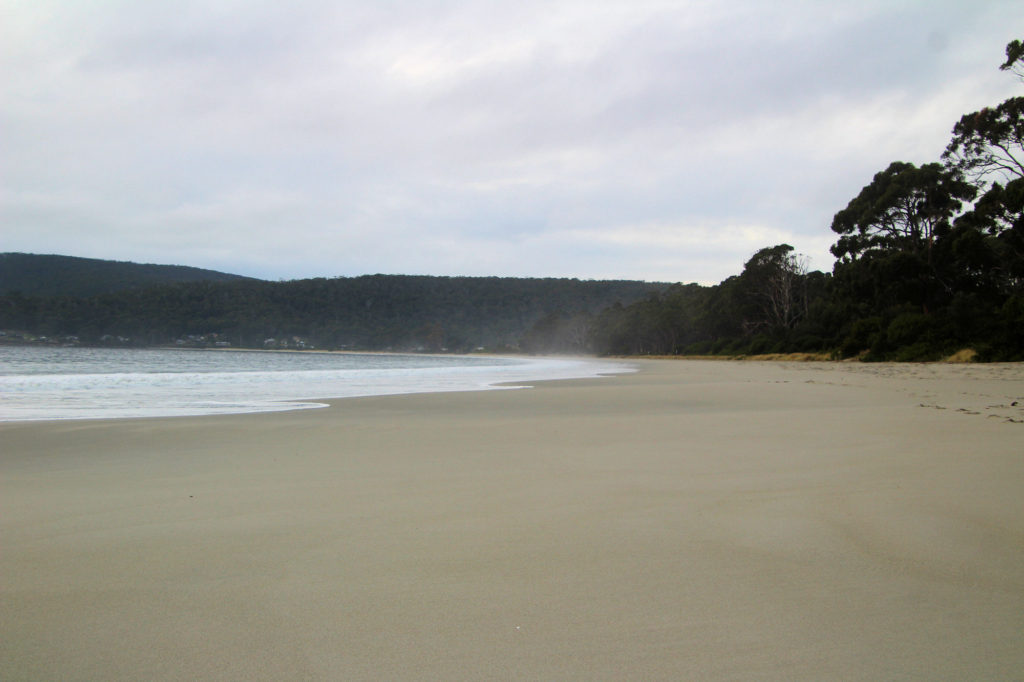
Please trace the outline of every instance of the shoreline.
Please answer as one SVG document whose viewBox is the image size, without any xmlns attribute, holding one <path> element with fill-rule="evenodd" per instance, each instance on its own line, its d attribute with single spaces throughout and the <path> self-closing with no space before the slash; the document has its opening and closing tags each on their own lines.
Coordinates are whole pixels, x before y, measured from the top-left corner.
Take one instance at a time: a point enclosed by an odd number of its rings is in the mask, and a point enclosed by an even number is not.
<svg viewBox="0 0 1024 682">
<path fill-rule="evenodd" d="M 328 400 L 328 409 L 157 419 L 0 423 L 0 477 L 4 492 L 0 677 L 7 679 L 453 679 L 747 679 L 1013 678 L 1024 666 L 1020 635 L 1024 628 L 1024 457 L 1024 366 L 698 361 L 628 359 L 639 371 L 610 377 L 530 382 L 534 390 L 415 394 Z"/>
<path fill-rule="evenodd" d="M 30 352 L 23 358 L 14 355 L 10 373 L 0 377 L 0 422 L 81 420 L 115 418 L 145 418 L 276 412 L 325 406 L 325 400 L 364 396 L 459 391 L 486 391 L 548 379 L 595 376 L 630 370 L 627 363 L 574 356 L 547 357 L 471 356 L 407 354 L 337 354 L 333 363 L 326 355 L 306 356 L 308 362 L 294 363 L 273 350 L 261 360 L 242 360 L 267 351 L 250 351 L 228 361 L 229 350 L 198 357 L 200 350 L 190 349 L 191 353 L 172 355 L 178 350 L 105 351 L 85 356 L 87 364 L 82 365 L 77 352 L 64 353 L 57 357 L 41 356 L 54 373 L 41 372 L 32 364 L 38 359 Z M 28 368 L 19 374 L 19 361 Z"/>
</svg>

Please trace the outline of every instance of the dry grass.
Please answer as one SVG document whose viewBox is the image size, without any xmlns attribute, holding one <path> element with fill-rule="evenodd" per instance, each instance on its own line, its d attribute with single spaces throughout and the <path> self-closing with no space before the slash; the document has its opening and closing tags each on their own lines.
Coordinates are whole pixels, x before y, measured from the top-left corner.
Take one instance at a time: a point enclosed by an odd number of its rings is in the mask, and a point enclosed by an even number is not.
<svg viewBox="0 0 1024 682">
<path fill-rule="evenodd" d="M 978 353 L 974 350 L 969 348 L 965 348 L 958 351 L 952 355 L 944 359 L 943 362 L 952 363 L 967 363 L 976 362 Z"/>
<path fill-rule="evenodd" d="M 829 361 L 834 359 L 830 353 L 816 353 L 798 352 L 796 353 L 787 353 L 765 354 L 741 356 L 737 359 L 763 361 L 785 361 L 794 362 Z"/>
<path fill-rule="evenodd" d="M 732 355 L 665 355 L 613 356 L 626 359 L 633 358 L 658 359 L 703 360 L 710 360 L 721 361 L 725 360 L 746 361 L 766 361 L 815 362 L 836 360 L 831 353 L 778 353 L 776 354 Z"/>
</svg>

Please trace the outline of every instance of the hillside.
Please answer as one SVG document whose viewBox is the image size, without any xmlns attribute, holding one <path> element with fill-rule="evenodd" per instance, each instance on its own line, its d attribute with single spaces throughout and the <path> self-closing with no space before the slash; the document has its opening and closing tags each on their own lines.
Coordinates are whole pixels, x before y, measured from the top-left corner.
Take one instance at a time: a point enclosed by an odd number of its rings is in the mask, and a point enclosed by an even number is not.
<svg viewBox="0 0 1024 682">
<path fill-rule="evenodd" d="M 0 294 L 0 330 L 8 330 L 7 340 L 45 337 L 50 342 L 144 346 L 168 345 L 383 350 L 459 351 L 523 347 L 540 350 L 584 350 L 586 340 L 582 331 L 593 317 L 610 306 L 627 305 L 662 292 L 666 284 L 628 281 L 374 275 L 273 282 L 227 276 L 191 268 L 165 270 L 170 266 L 136 266 L 143 270 L 121 267 L 133 264 L 94 262 L 94 280 L 82 276 L 74 287 L 59 278 L 45 287 L 61 295 L 42 295 L 42 285 L 27 286 L 34 278 L 8 279 L 17 293 Z M 231 278 L 226 281 L 183 281 L 130 287 L 128 274 L 155 267 L 155 274 L 198 277 L 205 274 Z M 69 292 L 88 290 L 87 282 L 105 282 L 108 292 L 70 297 Z M 55 263 L 38 256 L 37 264 Z M 120 282 L 120 290 L 108 290 Z"/>
<path fill-rule="evenodd" d="M 57 255 L 43 255 L 19 253 L 0 253 L 0 295 L 18 292 L 26 296 L 69 296 L 84 297 L 163 284 L 204 281 L 234 281 L 248 279 L 241 276 L 186 266 L 145 264 Z"/>
</svg>

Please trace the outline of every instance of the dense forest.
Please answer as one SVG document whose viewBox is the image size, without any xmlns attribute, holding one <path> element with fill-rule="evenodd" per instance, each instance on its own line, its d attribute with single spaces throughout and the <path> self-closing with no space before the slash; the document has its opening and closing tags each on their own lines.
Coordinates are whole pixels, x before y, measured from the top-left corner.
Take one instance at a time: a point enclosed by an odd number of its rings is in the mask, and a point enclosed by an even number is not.
<svg viewBox="0 0 1024 682">
<path fill-rule="evenodd" d="M 147 345 L 169 344 L 467 351 L 481 348 L 546 353 L 738 355 L 807 352 L 871 360 L 933 360 L 962 351 L 979 360 L 1024 360 L 1024 97 L 1013 97 L 1000 104 L 961 116 L 942 158 L 920 165 L 896 160 L 880 171 L 832 220 L 834 266 L 831 273 L 808 271 L 805 261 L 788 243 L 764 247 L 752 255 L 740 273 L 714 286 L 544 279 L 384 276 L 265 282 L 186 268 L 176 282 L 148 286 L 135 275 L 96 270 L 79 279 L 54 277 L 45 288 L 21 283 L 46 280 L 45 273 L 11 270 L 13 253 L 0 257 L 0 340 L 46 337 L 60 342 Z M 1024 81 L 1024 46 L 1016 40 L 1006 46 L 1006 61 L 999 67 Z"/>
<path fill-rule="evenodd" d="M 16 292 L 0 297 L 0 326 L 8 341 L 44 338 L 48 342 L 151 346 L 172 344 L 195 346 L 450 351 L 517 349 L 526 331 L 546 315 L 572 315 L 589 318 L 610 305 L 632 303 L 662 290 L 667 285 L 629 281 L 585 281 L 566 279 L 536 279 L 373 275 L 351 278 L 323 278 L 278 282 L 254 280 L 188 282 L 129 289 L 93 296 L 30 296 Z"/>
</svg>

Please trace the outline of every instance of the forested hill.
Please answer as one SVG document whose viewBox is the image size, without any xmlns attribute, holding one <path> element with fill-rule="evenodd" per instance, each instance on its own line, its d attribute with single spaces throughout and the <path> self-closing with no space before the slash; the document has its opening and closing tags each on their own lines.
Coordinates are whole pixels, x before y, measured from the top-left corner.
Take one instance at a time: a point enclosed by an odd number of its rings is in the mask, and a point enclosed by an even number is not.
<svg viewBox="0 0 1024 682">
<path fill-rule="evenodd" d="M 74 296 L 85 297 L 160 284 L 205 281 L 227 281 L 248 279 L 241 276 L 187 266 L 144 264 L 58 255 L 43 255 L 20 253 L 0 253 L 0 295 L 18 292 L 27 296 Z"/>
<path fill-rule="evenodd" d="M 586 320 L 611 305 L 627 305 L 663 291 L 667 285 L 634 281 L 584 281 L 572 279 L 529 279 L 486 277 L 447 277 L 373 275 L 350 278 L 324 278 L 278 282 L 247 280 L 169 284 L 91 296 L 31 296 L 21 293 L 0 296 L 0 330 L 6 331 L 6 340 L 45 337 L 49 342 L 151 346 L 167 344 L 261 348 L 304 348 L 386 350 L 460 351 L 516 348 L 540 320 L 558 321 L 558 336 L 577 349 L 585 342 Z"/>
</svg>

